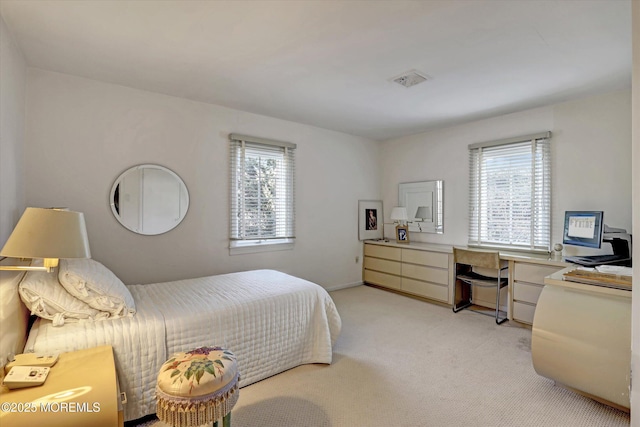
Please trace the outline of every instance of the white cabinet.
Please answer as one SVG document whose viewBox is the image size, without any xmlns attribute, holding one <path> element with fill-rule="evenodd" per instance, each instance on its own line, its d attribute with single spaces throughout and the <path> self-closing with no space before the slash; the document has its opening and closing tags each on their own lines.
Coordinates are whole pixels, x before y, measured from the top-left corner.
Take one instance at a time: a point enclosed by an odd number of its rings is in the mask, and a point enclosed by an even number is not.
<svg viewBox="0 0 640 427">
<path fill-rule="evenodd" d="M 541 292 L 544 286 L 544 278 L 563 268 L 558 266 L 535 263 L 530 263 L 519 261 L 514 261 L 512 269 L 513 280 L 512 297 L 513 302 L 512 311 L 512 319 L 527 324 L 532 324 L 537 303 Z"/>
<path fill-rule="evenodd" d="M 365 242 L 364 249 L 363 280 L 366 283 L 380 286 L 442 302 L 449 303 L 450 295 L 450 253 L 431 250 L 417 246 L 405 247 Z"/>
<path fill-rule="evenodd" d="M 565 281 L 562 275 L 570 272 L 575 266 L 548 276 L 537 306 L 536 321 L 532 329 L 531 347 L 533 367 L 537 373 L 580 393 L 621 410 L 628 412 L 630 407 L 631 357 L 631 340 L 632 318 L 632 297 L 631 286 L 626 289 L 612 289 L 604 283 L 612 278 L 601 277 L 603 286 Z"/>
</svg>

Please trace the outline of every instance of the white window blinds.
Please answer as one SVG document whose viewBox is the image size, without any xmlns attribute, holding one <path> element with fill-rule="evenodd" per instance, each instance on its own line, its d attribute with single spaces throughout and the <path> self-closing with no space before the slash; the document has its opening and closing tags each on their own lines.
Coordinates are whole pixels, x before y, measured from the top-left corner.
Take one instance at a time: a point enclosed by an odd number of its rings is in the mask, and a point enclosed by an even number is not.
<svg viewBox="0 0 640 427">
<path fill-rule="evenodd" d="M 551 175 L 550 142 L 551 132 L 540 134 L 505 140 L 469 145 L 470 165 L 469 246 L 492 247 L 534 251 L 549 251 L 551 230 Z"/>
<path fill-rule="evenodd" d="M 291 243 L 295 237 L 294 179 L 295 167 L 295 144 L 235 134 L 230 134 L 231 156 L 230 160 L 231 170 L 230 189 L 231 193 L 230 236 L 232 247 L 241 241 L 245 244 L 258 243 Z"/>
</svg>

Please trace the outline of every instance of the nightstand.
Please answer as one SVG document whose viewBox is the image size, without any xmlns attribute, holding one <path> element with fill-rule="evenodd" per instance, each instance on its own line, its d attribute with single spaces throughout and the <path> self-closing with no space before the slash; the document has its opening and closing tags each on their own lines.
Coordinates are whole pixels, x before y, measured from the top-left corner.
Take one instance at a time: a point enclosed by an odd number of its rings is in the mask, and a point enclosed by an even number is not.
<svg viewBox="0 0 640 427">
<path fill-rule="evenodd" d="M 120 399 L 112 346 L 102 346 L 89 349 L 60 354 L 58 362 L 51 369 L 45 383 L 41 386 L 11 390 L 3 386 L 0 390 L 0 426 L 35 425 L 45 425 L 49 427 L 91 426 L 98 427 L 123 426 L 123 415 Z"/>
</svg>

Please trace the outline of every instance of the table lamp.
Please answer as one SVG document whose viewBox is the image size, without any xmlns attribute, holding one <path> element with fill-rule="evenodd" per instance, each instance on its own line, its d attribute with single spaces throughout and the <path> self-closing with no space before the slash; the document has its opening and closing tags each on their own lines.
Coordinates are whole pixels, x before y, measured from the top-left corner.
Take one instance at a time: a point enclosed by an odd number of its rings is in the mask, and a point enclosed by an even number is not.
<svg viewBox="0 0 640 427">
<path fill-rule="evenodd" d="M 422 232 L 420 222 L 423 222 L 428 220 L 431 221 L 432 219 L 432 213 L 431 209 L 425 206 L 420 206 L 417 210 L 415 216 L 415 218 L 420 220 L 417 224 L 420 232 Z"/>
<path fill-rule="evenodd" d="M 404 225 L 408 222 L 408 218 L 406 208 L 404 207 L 394 207 L 391 212 L 391 220 L 398 223 L 398 225 Z"/>
<path fill-rule="evenodd" d="M 51 272 L 58 264 L 58 258 L 87 258 L 91 257 L 83 213 L 71 211 L 59 208 L 53 208 L 49 209 L 28 207 L 24 212 L 6 243 L 0 252 L 0 256 L 14 258 L 38 258 L 43 259 L 44 266 L 0 266 L 0 270 L 23 270 Z"/>
</svg>

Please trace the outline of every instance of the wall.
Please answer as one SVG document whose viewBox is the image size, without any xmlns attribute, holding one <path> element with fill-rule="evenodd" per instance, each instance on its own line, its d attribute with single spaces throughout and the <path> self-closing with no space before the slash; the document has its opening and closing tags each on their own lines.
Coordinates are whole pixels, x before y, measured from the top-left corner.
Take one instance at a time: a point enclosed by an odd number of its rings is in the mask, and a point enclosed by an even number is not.
<svg viewBox="0 0 640 427">
<path fill-rule="evenodd" d="M 26 175 L 26 199 L 29 206 L 65 206 L 85 213 L 93 258 L 108 266 L 126 283 L 147 283 L 259 268 L 275 268 L 316 282 L 329 288 L 361 282 L 361 266 L 354 261 L 361 251 L 357 228 L 357 199 L 379 199 L 378 144 L 366 139 L 226 108 L 36 69 L 29 69 L 27 90 Z M 230 256 L 228 252 L 229 206 L 229 148 L 228 135 L 232 132 L 298 143 L 296 158 L 296 243 L 294 250 Z M 185 182 L 190 194 L 190 206 L 185 220 L 172 231 L 158 236 L 141 236 L 124 229 L 112 215 L 108 200 L 110 189 L 117 176 L 131 166 L 140 163 L 160 164 L 174 170 Z"/>
<path fill-rule="evenodd" d="M 635 236 L 640 236 L 640 0 L 634 0 L 632 4 L 633 66 L 633 108 L 632 112 L 633 122 L 633 207 L 634 212 L 633 219 L 633 231 Z M 633 427 L 640 427 L 640 376 L 640 288 L 637 284 L 640 277 L 640 263 L 635 261 L 633 275 L 635 277 L 634 282 L 632 304 L 632 370 L 635 386 L 632 390 L 631 395 L 632 418 L 631 423 Z M 633 256 L 635 260 L 640 260 L 640 246 L 636 243 L 633 250 Z"/>
<path fill-rule="evenodd" d="M 25 207 L 24 192 L 23 146 L 25 111 L 25 98 L 26 64 L 22 54 L 15 43 L 0 15 L 0 247 L 6 242 Z"/>
<path fill-rule="evenodd" d="M 466 245 L 468 228 L 468 144 L 505 138 L 551 130 L 552 135 L 552 242 L 561 242 L 563 215 L 564 210 L 605 210 L 605 223 L 612 226 L 631 230 L 631 102 L 630 91 L 621 91 L 506 115 L 384 142 L 381 153 L 383 177 L 382 191 L 387 223 L 389 210 L 398 203 L 398 183 L 437 179 L 444 179 L 444 235 L 411 233 L 411 240 Z M 611 252 L 610 244 L 599 250 L 566 246 L 565 253 L 569 255 L 580 253 L 589 254 Z M 393 227 L 387 227 L 389 237 L 393 237 Z"/>
</svg>

